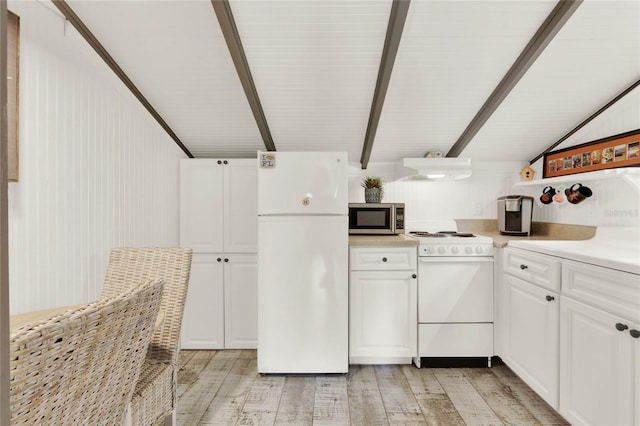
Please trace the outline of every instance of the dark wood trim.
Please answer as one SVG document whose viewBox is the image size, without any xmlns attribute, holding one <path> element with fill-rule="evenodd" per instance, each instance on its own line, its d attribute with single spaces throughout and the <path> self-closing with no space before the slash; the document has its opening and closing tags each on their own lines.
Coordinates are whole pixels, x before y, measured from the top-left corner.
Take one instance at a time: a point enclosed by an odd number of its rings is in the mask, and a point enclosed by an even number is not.
<svg viewBox="0 0 640 426">
<path fill-rule="evenodd" d="M 169 126 L 143 95 L 102 45 L 67 3 L 63 0 L 52 0 L 53 4 L 58 8 L 65 17 L 76 29 L 95 51 L 105 62 L 132 93 L 174 141 L 185 153 L 190 158 L 194 157 Z"/>
<path fill-rule="evenodd" d="M 269 128 L 254 82 L 232 12 L 230 5 L 228 0 L 211 0 L 215 12 L 224 36 L 238 75 L 263 140 L 267 152 L 276 150 Z"/>
<path fill-rule="evenodd" d="M 8 171 L 7 154 L 7 144 L 8 140 L 7 127 L 7 117 L 6 113 L 7 103 L 7 1 L 0 1 L 0 81 L 6 83 L 0 85 L 0 112 L 0 139 L 0 189 L 0 424 L 9 424 L 10 418 L 10 381 L 9 320 L 9 304 L 8 239 L 8 186 L 7 175 Z"/>
<path fill-rule="evenodd" d="M 531 160 L 530 159 L 530 164 L 534 163 L 559 145 L 578 131 L 625 96 L 637 87 L 640 86 L 640 80 L 636 80 L 633 84 L 623 91 L 602 107 L 595 112 L 565 135 Z"/>
<path fill-rule="evenodd" d="M 360 161 L 362 169 L 366 169 L 369 161 L 381 113 L 384 103 L 392 71 L 397 53 L 411 0 L 393 0 L 379 70 L 366 132 Z"/>
<path fill-rule="evenodd" d="M 579 7 L 583 0 L 560 0 L 542 24 L 508 71 L 446 155 L 448 157 L 457 157 L 462 152 L 477 133 L 484 125 L 506 97 L 516 85 L 547 46 L 553 39 L 575 11 Z"/>
</svg>

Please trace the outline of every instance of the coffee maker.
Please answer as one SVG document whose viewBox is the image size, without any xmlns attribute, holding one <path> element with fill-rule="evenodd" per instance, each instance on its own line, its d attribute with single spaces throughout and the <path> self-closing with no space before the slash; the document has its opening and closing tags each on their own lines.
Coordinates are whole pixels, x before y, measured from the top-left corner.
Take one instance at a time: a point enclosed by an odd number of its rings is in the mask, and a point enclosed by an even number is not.
<svg viewBox="0 0 640 426">
<path fill-rule="evenodd" d="M 531 227 L 533 204 L 533 197 L 518 195 L 509 195 L 497 198 L 498 220 L 499 233 L 508 235 L 530 235 Z"/>
</svg>

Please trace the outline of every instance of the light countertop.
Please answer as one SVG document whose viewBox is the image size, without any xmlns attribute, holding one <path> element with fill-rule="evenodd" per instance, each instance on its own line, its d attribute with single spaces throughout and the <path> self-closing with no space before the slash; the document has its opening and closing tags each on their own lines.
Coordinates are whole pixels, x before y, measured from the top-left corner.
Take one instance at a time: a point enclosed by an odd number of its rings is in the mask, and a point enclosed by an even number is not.
<svg viewBox="0 0 640 426">
<path fill-rule="evenodd" d="M 468 232 L 492 238 L 495 247 L 500 248 L 504 247 L 512 241 L 560 240 L 565 241 L 590 240 L 596 233 L 596 226 L 566 224 L 562 224 L 539 222 L 533 222 L 531 227 L 532 231 L 530 236 L 525 236 L 503 235 L 498 230 L 497 220 L 485 219 L 456 219 L 458 231 L 463 232 Z"/>
<path fill-rule="evenodd" d="M 419 245 L 418 240 L 403 234 L 398 235 L 349 235 L 349 247 L 360 246 L 376 246 L 399 247 L 415 247 Z"/>
<path fill-rule="evenodd" d="M 599 227 L 597 233 L 592 239 L 577 241 L 554 241 L 548 240 L 530 241 L 509 241 L 508 246 L 535 251 L 541 253 L 610 268 L 635 274 L 640 274 L 640 228 L 605 228 Z"/>
</svg>

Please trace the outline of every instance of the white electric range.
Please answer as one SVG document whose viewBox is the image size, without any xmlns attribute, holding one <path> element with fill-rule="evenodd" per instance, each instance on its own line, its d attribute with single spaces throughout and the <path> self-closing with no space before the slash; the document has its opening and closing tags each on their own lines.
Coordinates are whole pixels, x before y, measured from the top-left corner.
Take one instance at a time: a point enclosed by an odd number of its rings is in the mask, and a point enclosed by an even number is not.
<svg viewBox="0 0 640 426">
<path fill-rule="evenodd" d="M 414 361 L 419 368 L 423 357 L 441 358 L 487 357 L 489 367 L 493 353 L 493 241 L 490 237 L 458 232 L 454 230 L 432 231 L 411 231 L 408 235 L 419 240 L 418 255 L 418 356 Z"/>
</svg>

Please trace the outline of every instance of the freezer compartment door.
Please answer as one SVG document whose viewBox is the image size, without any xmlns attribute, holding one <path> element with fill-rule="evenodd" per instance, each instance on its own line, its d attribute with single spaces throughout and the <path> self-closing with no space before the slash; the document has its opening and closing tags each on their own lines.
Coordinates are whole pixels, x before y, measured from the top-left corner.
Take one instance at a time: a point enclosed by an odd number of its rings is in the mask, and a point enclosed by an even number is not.
<svg viewBox="0 0 640 426">
<path fill-rule="evenodd" d="M 282 152 L 258 152 L 258 215 L 332 214 L 343 215 L 348 214 L 348 198 L 347 155 L 343 152 L 320 152 L 316 153 Z M 263 156 L 270 156 L 268 160 Z"/>
<path fill-rule="evenodd" d="M 287 218 L 275 217 L 260 217 L 258 224 L 259 244 L 258 267 L 258 372 L 263 373 L 344 373 L 348 370 L 348 221 L 346 216 L 298 217 Z"/>
</svg>

